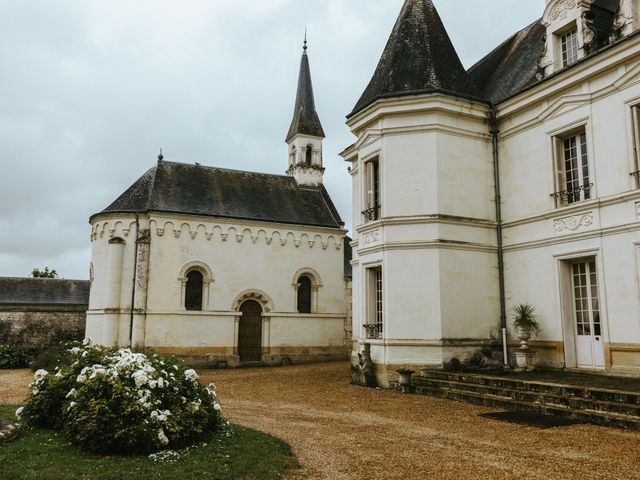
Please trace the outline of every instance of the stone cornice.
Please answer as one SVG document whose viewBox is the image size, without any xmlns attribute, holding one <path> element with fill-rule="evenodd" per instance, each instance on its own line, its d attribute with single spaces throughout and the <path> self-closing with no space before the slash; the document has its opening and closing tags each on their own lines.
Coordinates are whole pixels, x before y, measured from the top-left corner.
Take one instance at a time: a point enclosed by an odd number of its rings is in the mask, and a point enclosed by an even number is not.
<svg viewBox="0 0 640 480">
<path fill-rule="evenodd" d="M 389 226 L 427 224 L 445 224 L 465 226 L 469 226 L 479 228 L 488 228 L 492 229 L 497 227 L 497 222 L 489 220 L 444 215 L 432 214 L 430 215 L 406 216 L 383 217 L 383 219 L 360 225 L 354 230 L 358 233 L 363 233 L 370 232 L 377 229 Z"/>
</svg>

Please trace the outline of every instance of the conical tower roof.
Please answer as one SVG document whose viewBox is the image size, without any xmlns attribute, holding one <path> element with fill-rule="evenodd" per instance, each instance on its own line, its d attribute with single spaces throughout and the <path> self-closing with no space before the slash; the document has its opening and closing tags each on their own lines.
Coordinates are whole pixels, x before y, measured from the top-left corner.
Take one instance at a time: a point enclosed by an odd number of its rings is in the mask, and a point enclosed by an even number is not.
<svg viewBox="0 0 640 480">
<path fill-rule="evenodd" d="M 455 50 L 432 0 L 406 0 L 401 11 L 375 72 L 369 84 L 349 116 L 353 116 L 379 99 L 435 92 L 440 92 L 469 99 L 480 100 L 481 95 L 467 74 Z"/>
<path fill-rule="evenodd" d="M 300 66 L 295 107 L 292 121 L 285 141 L 287 142 L 297 134 L 302 134 L 324 138 L 325 136 L 322 126 L 315 108 L 315 104 L 307 50 L 307 42 L 305 41 Z"/>
</svg>

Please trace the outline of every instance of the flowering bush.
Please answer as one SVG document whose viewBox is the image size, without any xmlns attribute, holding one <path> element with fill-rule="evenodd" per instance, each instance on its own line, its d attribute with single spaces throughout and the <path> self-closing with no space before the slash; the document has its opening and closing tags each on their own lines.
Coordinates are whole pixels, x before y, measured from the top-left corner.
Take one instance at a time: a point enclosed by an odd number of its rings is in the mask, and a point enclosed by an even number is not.
<svg viewBox="0 0 640 480">
<path fill-rule="evenodd" d="M 220 428 L 222 421 L 220 407 L 213 384 L 206 387 L 199 383 L 197 373 L 191 369 L 186 369 L 183 363 L 174 357 L 134 353 L 127 349 L 108 349 L 87 343 L 67 349 L 68 355 L 53 374 L 39 369 L 31 386 L 32 390 L 25 406 L 15 413 L 28 424 L 63 429 L 71 441 L 89 450 L 101 453 L 150 453 L 168 446 L 179 448 L 204 438 Z"/>
</svg>

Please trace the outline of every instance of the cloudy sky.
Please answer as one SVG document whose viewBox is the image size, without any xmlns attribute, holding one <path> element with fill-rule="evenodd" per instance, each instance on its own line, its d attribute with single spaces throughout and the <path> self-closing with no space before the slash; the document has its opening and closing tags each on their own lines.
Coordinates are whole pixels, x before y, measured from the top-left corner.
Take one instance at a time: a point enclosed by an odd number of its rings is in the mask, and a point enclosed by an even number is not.
<svg viewBox="0 0 640 480">
<path fill-rule="evenodd" d="M 291 120 L 304 27 L 309 27 L 309 50 L 317 107 L 325 132 L 325 183 L 343 217 L 350 227 L 350 178 L 338 153 L 354 140 L 343 121 L 371 77 L 404 0 L 0 0 L 0 276 L 27 276 L 34 266 L 55 268 L 64 278 L 87 278 L 90 253 L 88 217 L 104 208 L 155 163 L 159 148 L 163 147 L 166 160 L 282 174 L 288 164 L 284 138 Z M 541 16 L 545 0 L 434 0 L 465 66 L 470 66 L 504 39 Z"/>
</svg>

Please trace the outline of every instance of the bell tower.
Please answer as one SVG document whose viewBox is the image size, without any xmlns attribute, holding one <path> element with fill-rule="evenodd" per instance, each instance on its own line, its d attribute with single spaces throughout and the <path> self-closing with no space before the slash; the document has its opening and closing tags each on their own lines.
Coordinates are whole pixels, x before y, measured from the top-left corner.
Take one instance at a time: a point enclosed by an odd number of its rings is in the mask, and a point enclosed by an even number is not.
<svg viewBox="0 0 640 480">
<path fill-rule="evenodd" d="M 318 186 L 322 184 L 324 170 L 322 152 L 322 142 L 325 136 L 320 120 L 316 111 L 307 50 L 306 33 L 300 67 L 295 105 L 292 121 L 285 141 L 288 146 L 289 166 L 286 174 L 294 177 L 298 185 L 313 186 Z"/>
</svg>

